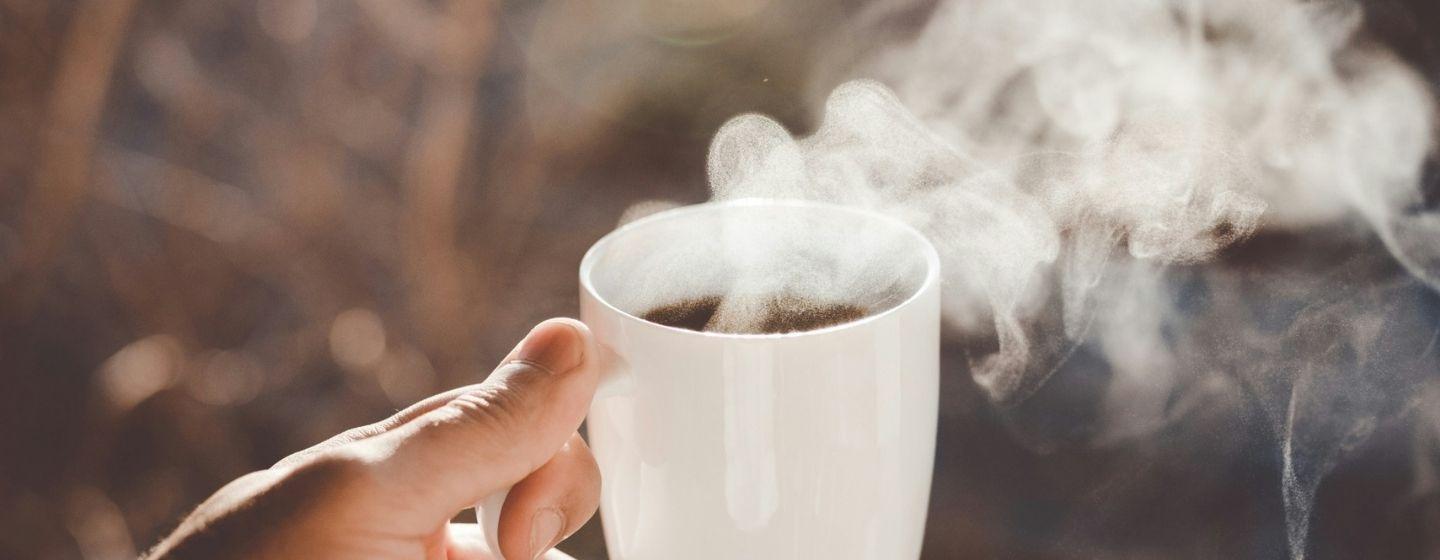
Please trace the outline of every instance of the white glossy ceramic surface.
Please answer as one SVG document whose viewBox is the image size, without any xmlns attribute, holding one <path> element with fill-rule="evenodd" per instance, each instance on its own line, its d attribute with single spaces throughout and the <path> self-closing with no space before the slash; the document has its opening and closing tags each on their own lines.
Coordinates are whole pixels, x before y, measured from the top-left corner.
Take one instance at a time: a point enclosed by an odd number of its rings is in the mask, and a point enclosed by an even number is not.
<svg viewBox="0 0 1440 560">
<path fill-rule="evenodd" d="M 742 201 L 691 206 L 657 214 L 625 226 L 595 244 L 581 264 L 581 319 L 591 327 L 611 364 L 588 417 L 588 436 L 603 475 L 601 512 L 610 557 L 617 560 L 688 559 L 901 559 L 919 556 L 932 472 L 937 414 L 940 307 L 938 259 L 925 237 L 896 219 L 851 208 L 808 202 Z M 904 292 L 892 308 L 854 322 L 802 333 L 745 335 L 694 332 L 646 322 L 620 301 L 640 301 L 626 291 L 659 289 L 653 278 L 627 279 L 628 259 L 691 244 L 732 242 L 808 244 L 863 243 L 878 236 L 891 240 L 886 255 Z M 764 223 L 769 220 L 814 220 L 803 239 L 777 239 Z M 687 266 L 747 266 L 729 260 L 726 250 L 705 250 L 710 255 Z M 714 289 L 687 285 L 676 292 Z"/>
</svg>

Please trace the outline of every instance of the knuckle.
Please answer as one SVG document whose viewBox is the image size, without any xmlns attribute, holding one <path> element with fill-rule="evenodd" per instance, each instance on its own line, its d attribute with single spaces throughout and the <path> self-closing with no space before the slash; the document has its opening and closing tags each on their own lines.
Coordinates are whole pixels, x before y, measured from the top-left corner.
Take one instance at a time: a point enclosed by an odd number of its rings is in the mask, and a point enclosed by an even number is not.
<svg viewBox="0 0 1440 560">
<path fill-rule="evenodd" d="M 450 405 L 463 408 L 462 412 L 481 420 L 507 422 L 524 422 L 531 413 L 531 401 L 544 396 L 547 386 L 544 382 L 550 375 L 529 362 L 512 361 L 504 364 L 483 383 L 461 394 L 451 401 Z"/>
<path fill-rule="evenodd" d="M 472 392 L 468 392 L 456 397 L 444 406 L 447 410 L 460 421 L 484 431 L 489 437 L 502 438 L 512 434 L 527 422 L 523 399 L 514 391 L 506 387 L 483 387 Z"/>
<path fill-rule="evenodd" d="M 545 401 L 547 390 L 542 381 L 525 370 L 497 370 L 498 375 L 453 397 L 425 415 L 411 428 L 403 431 L 405 444 L 418 449 L 451 448 L 453 452 L 474 456 L 479 455 L 491 456 L 524 446 L 533 431 L 531 426 L 542 419 L 544 412 L 540 405 Z"/>
<path fill-rule="evenodd" d="M 446 405 L 470 421 L 481 424 L 496 424 L 509 425 L 518 421 L 519 398 L 510 391 L 492 387 L 485 387 L 473 392 L 462 394 L 451 401 Z"/>
</svg>

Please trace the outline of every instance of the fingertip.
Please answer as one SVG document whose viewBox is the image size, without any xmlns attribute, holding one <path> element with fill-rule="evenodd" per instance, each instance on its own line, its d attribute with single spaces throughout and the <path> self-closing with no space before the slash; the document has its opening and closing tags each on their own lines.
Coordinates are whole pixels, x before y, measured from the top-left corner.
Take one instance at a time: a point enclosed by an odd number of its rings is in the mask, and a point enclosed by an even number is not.
<svg viewBox="0 0 1440 560">
<path fill-rule="evenodd" d="M 588 325 L 578 319 L 566 317 L 556 317 L 542 322 L 541 325 L 555 324 L 567 326 L 574 331 L 574 335 L 579 338 L 578 343 L 583 352 L 582 359 L 582 363 L 590 358 L 591 348 L 594 343 L 593 334 Z"/>
<path fill-rule="evenodd" d="M 538 366 L 554 374 L 564 373 L 584 364 L 590 331 L 580 321 L 564 318 L 545 320 L 533 328 L 520 345 L 514 356 L 516 360 Z"/>
<path fill-rule="evenodd" d="M 497 525 L 497 536 L 506 558 L 533 558 L 542 551 L 551 550 L 556 543 L 570 537 L 594 516 L 599 506 L 601 481 L 598 466 L 585 441 L 573 432 L 570 439 L 543 465 L 509 489 Z"/>
</svg>

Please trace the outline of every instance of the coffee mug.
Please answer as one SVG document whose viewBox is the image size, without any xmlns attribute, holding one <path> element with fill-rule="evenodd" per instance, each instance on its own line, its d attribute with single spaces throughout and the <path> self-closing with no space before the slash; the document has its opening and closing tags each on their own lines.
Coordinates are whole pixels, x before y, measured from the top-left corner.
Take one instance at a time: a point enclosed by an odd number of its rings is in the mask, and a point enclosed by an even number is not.
<svg viewBox="0 0 1440 560">
<path fill-rule="evenodd" d="M 662 212 L 625 225 L 596 242 L 580 265 L 581 319 L 591 328 L 601 350 L 604 374 L 587 419 L 588 440 L 602 474 L 601 514 L 609 556 L 615 560 L 688 559 L 894 559 L 919 557 L 932 475 L 938 400 L 940 300 L 938 256 L 924 236 L 899 220 L 872 211 L 808 201 L 744 200 L 695 205 Z M 781 295 L 820 305 L 841 304 L 866 311 L 859 319 L 799 332 L 762 332 L 768 323 L 751 316 Z M 736 332 L 704 332 L 663 325 L 642 318 L 651 308 L 704 299 L 723 301 L 720 312 Z M 502 495 L 482 507 L 482 522 L 493 531 Z"/>
</svg>

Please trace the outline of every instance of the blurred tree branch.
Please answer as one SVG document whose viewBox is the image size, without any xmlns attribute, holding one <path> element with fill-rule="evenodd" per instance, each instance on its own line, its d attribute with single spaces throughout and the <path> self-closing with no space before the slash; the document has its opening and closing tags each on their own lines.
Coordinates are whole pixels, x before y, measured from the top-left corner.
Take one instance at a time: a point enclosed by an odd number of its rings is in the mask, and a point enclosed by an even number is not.
<svg viewBox="0 0 1440 560">
<path fill-rule="evenodd" d="M 20 237 L 27 240 L 20 257 L 21 270 L 32 284 L 21 291 L 20 305 L 36 300 L 24 296 L 41 288 L 49 263 L 60 249 L 89 181 L 91 157 L 113 70 L 135 6 L 135 0 L 88 0 L 78 5 L 60 50 L 45 123 L 40 130 L 40 148 L 29 195 L 21 214 Z M 27 315 L 34 311 L 18 305 L 11 309 Z"/>
</svg>

